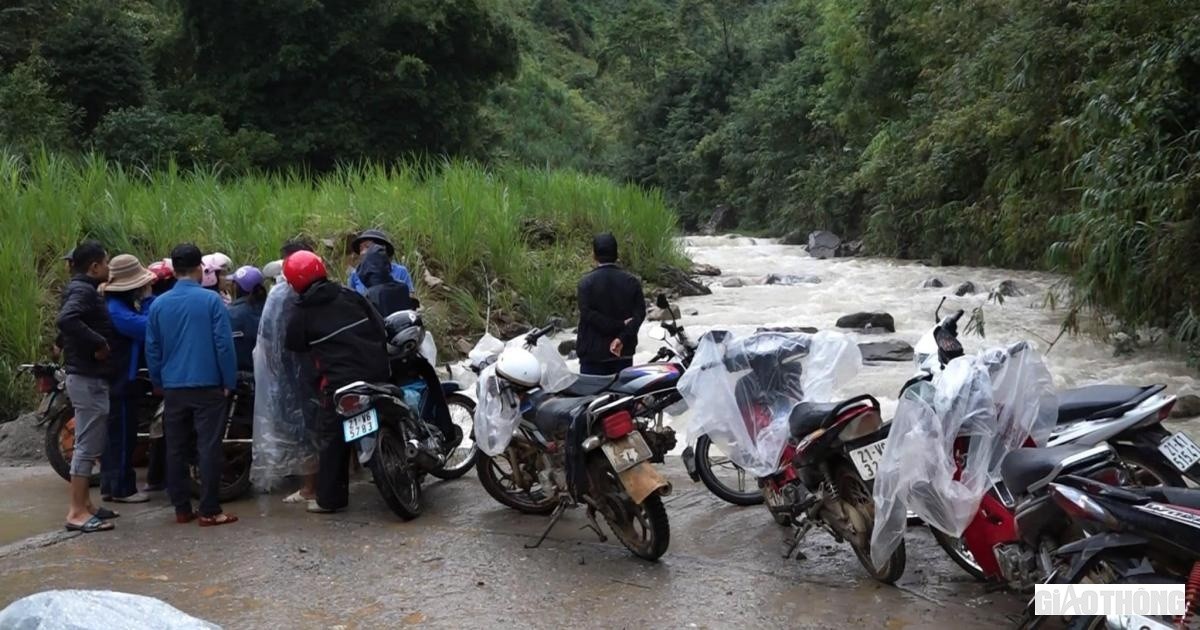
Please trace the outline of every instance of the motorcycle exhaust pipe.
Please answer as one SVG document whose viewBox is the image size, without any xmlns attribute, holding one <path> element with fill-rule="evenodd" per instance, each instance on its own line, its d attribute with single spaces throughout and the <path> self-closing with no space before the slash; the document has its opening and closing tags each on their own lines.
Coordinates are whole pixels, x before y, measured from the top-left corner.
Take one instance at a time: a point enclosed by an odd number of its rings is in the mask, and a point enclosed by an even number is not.
<svg viewBox="0 0 1200 630">
<path fill-rule="evenodd" d="M 417 439 L 409 439 L 405 448 L 407 458 L 422 470 L 434 470 L 440 468 L 444 463 L 444 457 L 433 449 L 423 447 Z"/>
</svg>

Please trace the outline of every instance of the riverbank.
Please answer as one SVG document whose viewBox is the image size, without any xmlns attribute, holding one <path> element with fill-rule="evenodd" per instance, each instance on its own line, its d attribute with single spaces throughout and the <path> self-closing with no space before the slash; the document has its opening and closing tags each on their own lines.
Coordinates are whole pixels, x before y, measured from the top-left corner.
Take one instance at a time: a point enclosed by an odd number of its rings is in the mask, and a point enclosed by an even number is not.
<svg viewBox="0 0 1200 630">
<path fill-rule="evenodd" d="M 474 342 L 489 316 L 501 330 L 574 312 L 575 282 L 590 266 L 590 236 L 599 231 L 613 231 L 620 243 L 623 263 L 652 282 L 668 267 L 686 263 L 676 243 L 676 218 L 658 193 L 571 171 L 513 168 L 490 170 L 469 162 L 348 167 L 314 180 L 297 174 L 253 175 L 229 179 L 215 172 L 184 172 L 174 169 L 147 173 L 124 169 L 96 157 L 80 161 L 45 155 L 27 166 L 14 158 L 0 159 L 0 330 L 0 413 L 11 415 L 29 401 L 30 383 L 14 374 L 18 363 L 47 358 L 59 289 L 68 275 L 60 257 L 84 236 L 102 240 L 112 253 L 133 253 L 146 262 L 164 257 L 176 243 L 193 241 L 206 251 L 223 251 L 238 264 L 263 264 L 278 257 L 279 245 L 298 234 L 310 238 L 338 276 L 344 278 L 352 261 L 345 256 L 349 237 L 361 229 L 376 227 L 388 230 L 397 247 L 397 258 L 410 268 L 426 313 L 425 319 L 446 351 L 457 337 Z"/>
</svg>

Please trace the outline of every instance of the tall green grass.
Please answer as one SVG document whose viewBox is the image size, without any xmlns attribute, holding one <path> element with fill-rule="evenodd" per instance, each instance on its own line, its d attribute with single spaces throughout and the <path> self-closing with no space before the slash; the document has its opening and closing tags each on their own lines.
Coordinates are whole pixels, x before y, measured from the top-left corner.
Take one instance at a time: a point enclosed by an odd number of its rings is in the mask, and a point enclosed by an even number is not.
<svg viewBox="0 0 1200 630">
<path fill-rule="evenodd" d="M 448 332 L 470 336 L 482 331 L 490 298 L 493 316 L 538 323 L 550 315 L 572 315 L 575 281 L 589 266 L 591 233 L 611 230 L 620 241 L 625 265 L 652 280 L 663 266 L 684 262 L 675 240 L 676 218 L 658 193 L 575 172 L 521 168 L 489 169 L 470 162 L 423 163 L 388 167 L 378 165 L 352 166 L 316 179 L 297 174 L 252 175 L 229 180 L 212 171 L 185 172 L 175 168 L 152 172 L 127 169 L 96 156 L 76 160 L 45 153 L 26 162 L 7 155 L 0 160 L 0 414 L 10 415 L 29 385 L 13 379 L 15 365 L 46 356 L 60 289 L 68 273 L 59 257 L 83 237 L 98 238 L 112 253 L 133 253 L 145 263 L 166 256 L 177 242 L 196 242 L 204 251 L 223 251 L 240 264 L 263 264 L 277 257 L 280 244 L 300 234 L 313 238 L 341 278 L 351 262 L 343 256 L 347 235 L 372 226 L 387 230 L 397 246 L 397 257 L 409 267 L 443 349 L 449 346 Z M 531 221 L 550 228 L 556 237 L 552 243 L 530 244 L 522 226 Z M 437 290 L 422 286 L 426 271 L 445 281 Z"/>
</svg>

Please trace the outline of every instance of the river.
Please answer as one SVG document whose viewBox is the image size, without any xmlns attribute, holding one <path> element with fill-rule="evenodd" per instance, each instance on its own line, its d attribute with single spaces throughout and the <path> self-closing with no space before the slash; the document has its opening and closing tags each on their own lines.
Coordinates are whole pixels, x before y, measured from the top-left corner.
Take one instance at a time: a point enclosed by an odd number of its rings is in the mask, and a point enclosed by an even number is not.
<svg viewBox="0 0 1200 630">
<path fill-rule="evenodd" d="M 986 338 L 970 334 L 960 325 L 960 336 L 967 353 L 1020 340 L 1032 341 L 1043 353 L 1058 334 L 1065 310 L 1046 307 L 1046 295 L 1063 285 L 1063 278 L 1052 273 L 971 267 L 931 267 L 917 262 L 865 257 L 820 260 L 810 257 L 803 247 L 783 245 L 774 240 L 731 236 L 691 236 L 683 241 L 692 261 L 717 266 L 723 271 L 720 279 L 739 276 L 748 286 L 736 288 L 713 287 L 713 295 L 680 299 L 680 305 L 689 334 L 697 335 L 709 329 L 726 329 L 740 335 L 753 333 L 757 327 L 806 326 L 835 331 L 835 321 L 842 315 L 860 311 L 886 311 L 895 317 L 896 333 L 885 335 L 851 334 L 860 341 L 899 339 L 912 344 L 932 325 L 937 304 L 946 295 L 946 308 L 971 310 L 983 304 Z M 1089 334 L 1064 335 L 1045 357 L 1058 387 L 1067 388 L 1096 383 L 1133 384 L 1164 383 L 1171 394 L 1200 393 L 1196 370 L 1188 367 L 1181 352 L 1161 342 L 1138 350 L 1131 355 L 1115 358 L 1112 347 Z M 901 385 L 915 372 L 911 362 L 865 364 L 857 379 L 844 394 L 869 393 L 879 398 L 889 416 Z M 762 278 L 771 273 L 820 277 L 820 283 L 794 286 L 761 285 Z M 987 303 L 987 290 L 1005 280 L 1014 280 L 1026 295 Z M 966 280 L 980 286 L 979 294 L 956 297 L 952 288 Z M 1200 420 L 1173 424 L 1200 439 Z M 930 276 L 943 280 L 945 288 L 920 288 Z M 653 353 L 656 343 L 644 337 L 639 348 Z"/>
</svg>

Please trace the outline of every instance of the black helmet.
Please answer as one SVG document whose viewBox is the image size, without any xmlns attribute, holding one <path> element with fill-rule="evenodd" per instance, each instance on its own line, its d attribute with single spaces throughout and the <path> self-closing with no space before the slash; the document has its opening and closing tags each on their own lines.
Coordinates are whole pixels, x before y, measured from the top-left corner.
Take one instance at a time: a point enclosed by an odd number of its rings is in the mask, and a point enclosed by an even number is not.
<svg viewBox="0 0 1200 630">
<path fill-rule="evenodd" d="M 385 322 L 385 327 L 388 340 L 388 349 L 390 354 L 395 357 L 406 357 L 416 353 L 424 339 L 424 331 L 422 319 L 419 313 L 413 310 L 397 311 L 386 317 Z"/>
<path fill-rule="evenodd" d="M 388 237 L 383 231 L 375 229 L 370 229 L 362 232 L 351 242 L 351 248 L 356 254 L 360 246 L 363 241 L 370 240 L 378 242 L 385 247 L 389 258 L 394 257 L 395 253 L 394 246 Z"/>
</svg>

